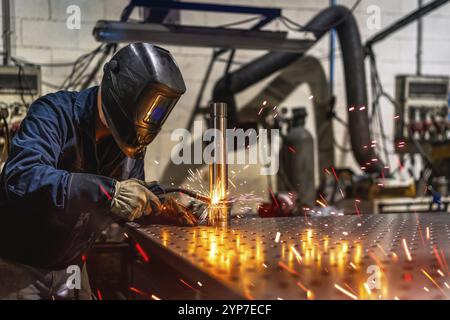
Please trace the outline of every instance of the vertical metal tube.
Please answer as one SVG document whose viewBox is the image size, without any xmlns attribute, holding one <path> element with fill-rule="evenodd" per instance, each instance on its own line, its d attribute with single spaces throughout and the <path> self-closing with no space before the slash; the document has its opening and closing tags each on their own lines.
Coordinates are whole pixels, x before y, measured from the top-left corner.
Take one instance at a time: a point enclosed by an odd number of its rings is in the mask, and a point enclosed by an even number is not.
<svg viewBox="0 0 450 320">
<path fill-rule="evenodd" d="M 417 76 L 422 74 L 422 51 L 423 44 L 422 46 L 423 40 L 423 24 L 421 16 L 417 21 L 417 38 L 416 59 L 416 72 Z M 418 0 L 418 9 L 422 8 L 423 4 L 423 0 Z"/>
<path fill-rule="evenodd" d="M 215 102 L 210 104 L 210 128 L 216 130 L 214 141 L 214 156 L 212 161 L 209 165 L 209 185 L 211 201 L 208 214 L 208 225 L 222 227 L 227 227 L 230 222 L 230 208 L 227 200 L 228 196 L 227 144 L 226 138 L 227 120 L 227 103 Z"/>
<path fill-rule="evenodd" d="M 3 53 L 4 51 L 3 56 L 4 56 L 3 60 L 3 64 L 5 65 L 9 65 L 11 57 L 11 46 L 12 48 L 11 39 L 11 32 L 12 34 L 11 25 L 11 5 L 10 0 L 2 0 L 2 4 L 3 26 Z"/>
</svg>

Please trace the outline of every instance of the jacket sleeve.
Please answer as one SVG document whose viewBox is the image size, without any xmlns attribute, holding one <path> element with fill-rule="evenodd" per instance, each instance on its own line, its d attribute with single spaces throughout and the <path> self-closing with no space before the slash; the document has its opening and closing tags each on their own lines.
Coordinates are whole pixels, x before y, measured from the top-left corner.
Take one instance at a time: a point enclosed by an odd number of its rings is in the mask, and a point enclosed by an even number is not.
<svg viewBox="0 0 450 320">
<path fill-rule="evenodd" d="M 130 174 L 130 178 L 135 178 L 140 180 L 145 181 L 144 165 L 144 161 L 142 159 L 138 159 L 137 161 L 136 159 L 134 166 L 131 171 Z"/>
<path fill-rule="evenodd" d="M 71 173 L 57 168 L 63 145 L 67 138 L 68 121 L 63 118 L 68 116 L 63 113 L 49 100 L 44 97 L 39 99 L 32 104 L 27 115 L 23 121 L 19 130 L 12 140 L 10 155 L 4 169 L 5 188 L 8 201 L 12 201 L 17 207 L 44 215 L 59 215 L 47 217 L 62 223 L 76 220 L 81 203 L 85 209 L 91 208 L 109 212 L 109 199 L 114 193 L 115 180 L 110 178 L 96 175 L 79 173 Z M 70 202 L 76 204 L 71 206 Z"/>
</svg>

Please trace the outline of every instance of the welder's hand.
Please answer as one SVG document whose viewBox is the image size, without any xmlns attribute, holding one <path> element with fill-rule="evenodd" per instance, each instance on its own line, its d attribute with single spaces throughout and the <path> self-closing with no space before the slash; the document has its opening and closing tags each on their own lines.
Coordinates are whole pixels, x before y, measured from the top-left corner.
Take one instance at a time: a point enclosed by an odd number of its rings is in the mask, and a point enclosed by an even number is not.
<svg viewBox="0 0 450 320">
<path fill-rule="evenodd" d="M 169 196 L 166 196 L 163 201 L 160 212 L 157 216 L 162 219 L 165 223 L 177 225 L 182 226 L 194 226 L 198 224 L 198 219 L 195 215 L 191 213 L 189 209 L 180 204 L 173 198 Z"/>
<path fill-rule="evenodd" d="M 152 193 L 146 186 L 145 183 L 137 179 L 130 179 L 128 180 L 116 182 L 114 196 L 111 202 L 111 212 L 118 216 L 127 220 L 132 221 L 144 215 L 148 215 L 159 212 L 161 207 L 161 203 L 157 196 Z"/>
</svg>

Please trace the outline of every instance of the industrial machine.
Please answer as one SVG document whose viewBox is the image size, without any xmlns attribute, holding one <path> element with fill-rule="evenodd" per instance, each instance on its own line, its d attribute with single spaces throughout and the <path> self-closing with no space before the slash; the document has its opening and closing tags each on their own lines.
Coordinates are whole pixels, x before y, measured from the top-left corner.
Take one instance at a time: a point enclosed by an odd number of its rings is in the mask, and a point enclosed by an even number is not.
<svg viewBox="0 0 450 320">
<path fill-rule="evenodd" d="M 396 107 L 395 136 L 395 140 L 396 152 L 401 154 L 410 153 L 418 153 L 414 145 L 413 141 L 418 141 L 425 150 L 431 153 L 433 159 L 433 148 L 438 148 L 442 146 L 448 146 L 450 143 L 450 123 L 448 119 L 449 111 L 448 101 L 449 93 L 449 76 L 428 76 L 406 75 L 400 75 L 396 77 L 396 84 L 395 97 L 397 102 Z M 443 156 L 450 157 L 450 151 L 446 148 L 447 154 L 443 150 L 437 155 L 434 151 L 434 156 L 443 157 Z"/>
</svg>

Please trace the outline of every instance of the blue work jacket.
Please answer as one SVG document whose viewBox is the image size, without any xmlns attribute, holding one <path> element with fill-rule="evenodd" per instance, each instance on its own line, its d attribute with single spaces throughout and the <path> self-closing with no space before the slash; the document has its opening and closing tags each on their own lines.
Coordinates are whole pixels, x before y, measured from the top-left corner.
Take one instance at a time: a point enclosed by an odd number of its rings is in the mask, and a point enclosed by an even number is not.
<svg viewBox="0 0 450 320">
<path fill-rule="evenodd" d="M 79 92 L 60 91 L 41 97 L 32 104 L 17 133 L 12 140 L 10 154 L 1 174 L 0 197 L 0 257 L 10 259 L 33 266 L 48 269 L 60 269 L 77 262 L 80 256 L 86 252 L 100 234 L 114 219 L 110 212 L 110 202 L 114 194 L 116 181 L 132 178 L 144 179 L 143 160 L 137 160 L 126 157 L 120 150 L 111 135 L 96 143 L 95 139 L 95 126 L 97 114 L 97 86 Z"/>
</svg>

